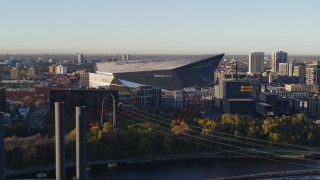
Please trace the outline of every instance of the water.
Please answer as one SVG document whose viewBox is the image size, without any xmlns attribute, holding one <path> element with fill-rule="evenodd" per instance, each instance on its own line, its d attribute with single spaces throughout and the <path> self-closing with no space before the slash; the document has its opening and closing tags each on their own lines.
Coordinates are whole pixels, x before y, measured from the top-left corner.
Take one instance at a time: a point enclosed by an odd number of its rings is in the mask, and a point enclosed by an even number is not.
<svg viewBox="0 0 320 180">
<path fill-rule="evenodd" d="M 258 159 L 222 159 L 214 160 L 216 159 L 200 160 L 189 160 L 164 162 L 150 163 L 139 164 L 124 166 L 111 169 L 106 166 L 97 168 L 90 173 L 91 178 L 97 180 L 111 179 L 114 180 L 145 180 L 149 179 L 156 180 L 169 180 L 182 179 L 186 180 L 205 179 L 211 179 L 221 177 L 234 176 L 270 172 L 281 171 L 296 170 L 309 169 L 307 167 L 276 162 Z M 305 177 L 286 177 L 287 179 L 274 179 L 277 180 L 282 180 L 308 178 L 307 176 Z M 316 176 L 308 176 L 315 180 Z"/>
<path fill-rule="evenodd" d="M 209 179 L 223 177 L 244 175 L 270 172 L 296 170 L 310 169 L 310 167 L 295 165 L 260 159 L 246 158 L 221 158 L 217 159 L 177 160 L 145 163 L 127 164 L 120 164 L 115 168 L 108 168 L 107 164 L 103 166 L 91 167 L 91 171 L 88 173 L 92 180 L 103 180 L 107 179 L 114 180 L 171 180 L 181 179 L 186 180 Z M 264 180 L 292 180 L 303 179 L 307 180 L 314 179 L 320 179 L 320 176 L 308 176 L 298 177 L 290 177 L 274 178 L 267 178 Z M 75 173 L 73 168 L 68 170 L 67 171 L 67 175 L 70 180 Z M 17 177 L 10 177 L 13 178 L 35 178 L 35 175 L 30 174 Z M 49 178 L 54 178 L 54 172 L 49 172 Z M 294 161 L 297 162 L 307 164 L 303 161 Z"/>
<path fill-rule="evenodd" d="M 320 180 L 320 175 L 318 176 L 294 176 L 284 177 L 276 178 L 262 179 L 263 180 Z"/>
</svg>

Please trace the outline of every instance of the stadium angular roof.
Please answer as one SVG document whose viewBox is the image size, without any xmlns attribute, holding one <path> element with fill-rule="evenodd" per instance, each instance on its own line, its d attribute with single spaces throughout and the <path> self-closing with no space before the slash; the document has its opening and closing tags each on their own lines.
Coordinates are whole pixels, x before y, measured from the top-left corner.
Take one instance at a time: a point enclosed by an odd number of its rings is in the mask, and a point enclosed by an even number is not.
<svg viewBox="0 0 320 180">
<path fill-rule="evenodd" d="M 137 60 L 122 61 L 108 62 L 100 63 L 96 63 L 96 69 L 97 73 L 105 74 L 128 73 L 133 72 L 154 71 L 169 70 L 177 68 L 194 63 L 221 55 L 222 54 L 217 54 L 219 55 L 184 55 L 166 56 L 150 58 L 141 59 Z"/>
</svg>

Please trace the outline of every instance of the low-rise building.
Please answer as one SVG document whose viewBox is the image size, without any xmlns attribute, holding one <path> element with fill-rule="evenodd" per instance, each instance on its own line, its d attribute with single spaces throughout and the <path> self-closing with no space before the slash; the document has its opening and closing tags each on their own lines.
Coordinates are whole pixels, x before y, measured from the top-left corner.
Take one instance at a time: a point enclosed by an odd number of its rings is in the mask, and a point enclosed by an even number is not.
<svg viewBox="0 0 320 180">
<path fill-rule="evenodd" d="M 67 66 L 61 65 L 52 65 L 50 66 L 49 67 L 49 73 L 52 74 L 67 74 Z"/>
<path fill-rule="evenodd" d="M 309 97 L 308 100 L 308 113 L 309 117 L 313 118 L 314 119 L 320 119 L 320 97 L 317 95 L 312 96 L 314 97 Z"/>
<path fill-rule="evenodd" d="M 295 112 L 298 113 L 302 113 L 300 112 L 307 113 L 308 113 L 308 100 L 306 99 L 294 99 L 295 105 Z"/>
<path fill-rule="evenodd" d="M 34 68 L 33 70 L 33 67 L 30 67 L 28 70 L 28 77 L 31 78 L 35 77 L 36 76 L 36 72 Z"/>
<path fill-rule="evenodd" d="M 278 95 L 270 93 L 261 93 L 260 96 L 259 100 L 262 102 L 269 104 L 275 107 L 276 105 L 277 107 L 278 99 Z"/>
<path fill-rule="evenodd" d="M 17 110 L 17 109 L 23 105 L 24 104 L 20 101 L 13 101 L 9 100 L 7 101 L 8 105 L 8 109 L 7 107 L 8 111 L 9 112 L 13 112 Z"/>
<path fill-rule="evenodd" d="M 255 102 L 253 99 L 225 99 L 223 102 L 223 112 L 226 113 L 231 114 L 248 115 L 255 115 L 256 111 Z"/>
<path fill-rule="evenodd" d="M 117 103 L 118 101 L 118 91 L 112 90 L 93 89 L 90 89 L 86 90 L 51 90 L 50 93 L 50 109 L 53 110 L 54 108 L 54 102 L 64 102 L 66 109 L 68 109 L 72 111 L 74 111 L 75 107 L 78 106 L 85 106 L 87 107 L 87 111 L 101 111 L 103 99 L 106 97 L 104 104 L 105 105 L 104 107 L 108 108 L 112 107 L 112 101 L 111 94 L 113 95 Z"/>
<path fill-rule="evenodd" d="M 202 99 L 202 95 L 201 91 L 198 91 L 194 88 L 185 88 L 181 91 L 176 91 L 174 92 L 175 104 L 175 108 L 181 110 L 186 108 L 190 108 L 195 109 L 193 108 L 199 109 L 202 107 L 203 103 Z"/>
<path fill-rule="evenodd" d="M 150 111 L 155 110 L 160 108 L 161 102 L 161 89 L 159 88 L 154 88 L 150 86 L 140 86 L 137 90 L 137 98 L 136 107 L 139 109 Z"/>
<path fill-rule="evenodd" d="M 284 90 L 289 91 L 295 91 L 308 92 L 312 92 L 317 93 L 319 90 L 319 85 L 310 84 L 304 85 L 306 84 L 285 84 Z"/>
<path fill-rule="evenodd" d="M 89 73 L 87 72 L 83 72 L 80 74 L 80 78 L 79 85 L 81 87 L 89 87 Z"/>
<path fill-rule="evenodd" d="M 275 116 L 275 114 L 273 110 L 273 106 L 269 104 L 262 102 L 257 102 L 256 105 L 256 112 L 260 115 L 264 117 L 271 117 Z"/>
</svg>

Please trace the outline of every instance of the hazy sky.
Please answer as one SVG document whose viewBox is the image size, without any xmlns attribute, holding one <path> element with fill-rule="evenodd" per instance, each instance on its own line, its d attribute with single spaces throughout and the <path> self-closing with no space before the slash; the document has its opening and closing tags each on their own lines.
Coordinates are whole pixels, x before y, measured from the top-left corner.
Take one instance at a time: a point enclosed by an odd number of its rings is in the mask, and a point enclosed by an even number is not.
<svg viewBox="0 0 320 180">
<path fill-rule="evenodd" d="M 247 54 L 254 51 L 261 51 L 268 54 L 276 50 L 283 50 L 291 54 L 308 54 L 313 55 L 320 54 L 320 0 L 314 0 L 99 0 L 54 0 L 50 1 L 44 0 L 2 0 L 0 4 L 0 53 L 75 53 L 79 52 L 86 53 L 156 53 L 201 54 L 208 53 Z"/>
</svg>

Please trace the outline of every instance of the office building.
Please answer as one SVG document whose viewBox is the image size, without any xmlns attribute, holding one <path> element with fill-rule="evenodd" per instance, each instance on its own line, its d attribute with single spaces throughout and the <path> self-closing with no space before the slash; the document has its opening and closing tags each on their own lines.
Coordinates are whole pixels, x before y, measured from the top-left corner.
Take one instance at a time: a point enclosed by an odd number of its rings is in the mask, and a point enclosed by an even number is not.
<svg viewBox="0 0 320 180">
<path fill-rule="evenodd" d="M 244 98 L 251 98 L 256 99 L 261 91 L 261 83 L 259 79 L 253 76 L 249 76 L 246 74 L 236 74 L 238 75 L 233 74 L 216 71 L 215 74 L 216 80 L 215 78 L 214 87 L 215 91 L 214 92 L 214 98 L 220 100 L 228 98 L 234 99 L 235 98 L 241 99 Z"/>
<path fill-rule="evenodd" d="M 253 94 L 254 88 L 248 81 L 224 81 L 223 84 L 224 89 L 223 94 L 223 99 L 245 99 L 252 98 Z"/>
<path fill-rule="evenodd" d="M 272 53 L 271 62 L 271 68 L 272 72 L 279 72 L 279 63 L 287 63 L 287 53 L 282 51 L 276 51 Z"/>
<path fill-rule="evenodd" d="M 261 74 L 259 73 L 264 72 L 264 53 L 262 52 L 256 52 L 249 54 L 249 69 L 248 73 L 251 74 Z"/>
<path fill-rule="evenodd" d="M 288 76 L 289 74 L 289 64 L 287 63 L 279 63 L 279 69 L 278 73 L 282 75 Z"/>
</svg>

